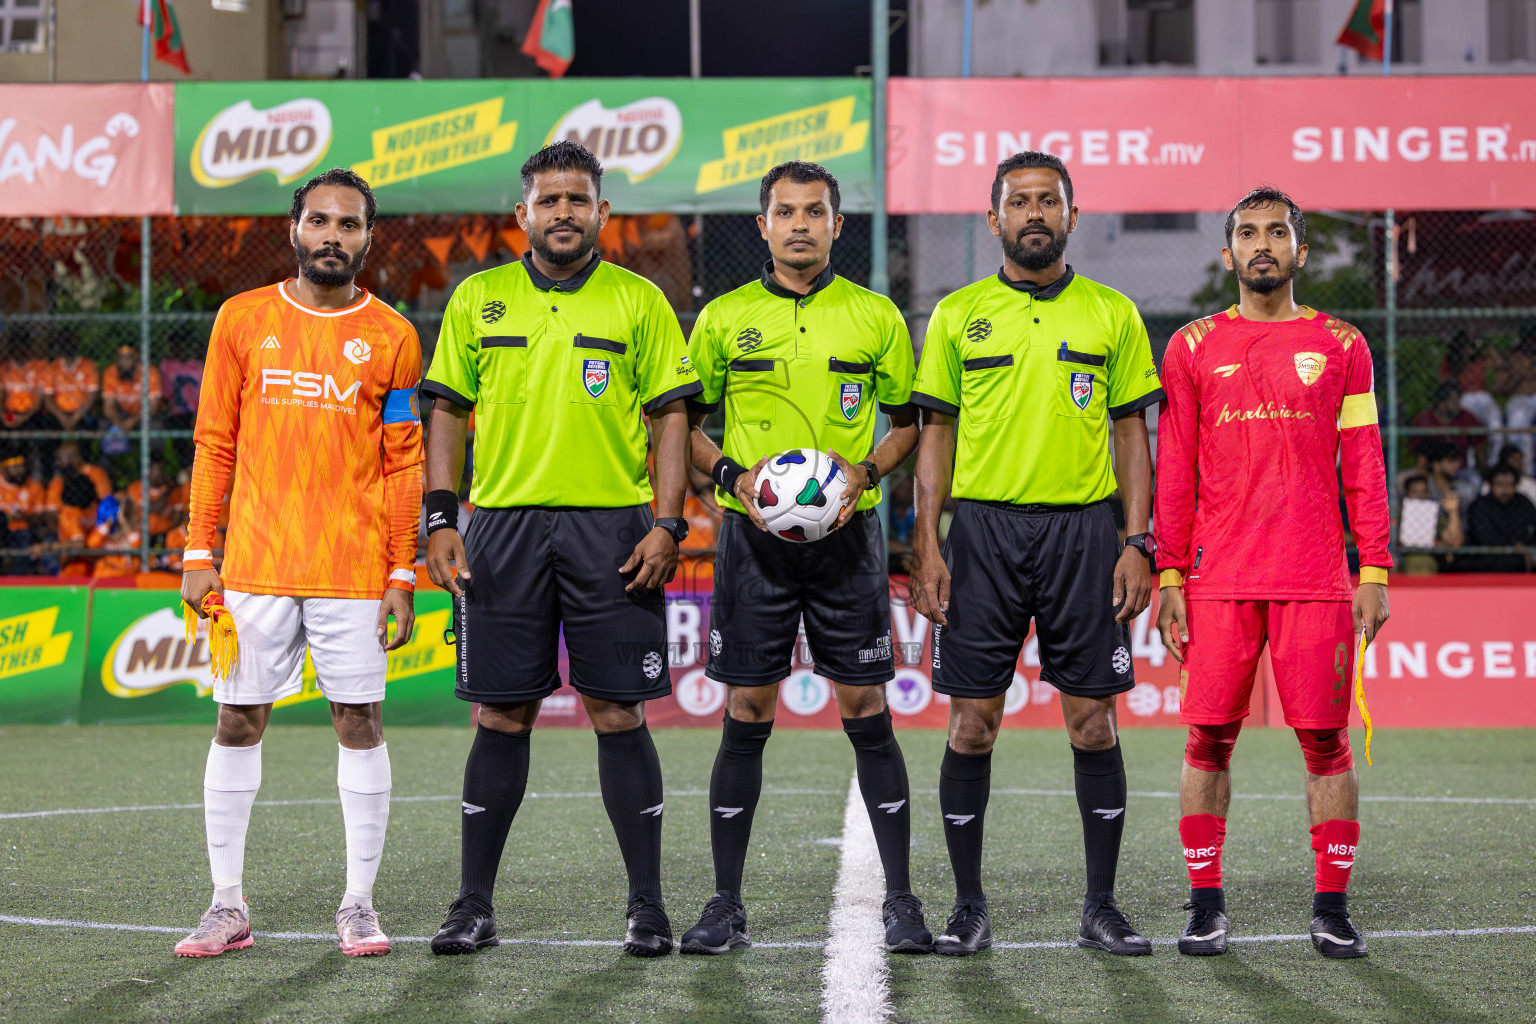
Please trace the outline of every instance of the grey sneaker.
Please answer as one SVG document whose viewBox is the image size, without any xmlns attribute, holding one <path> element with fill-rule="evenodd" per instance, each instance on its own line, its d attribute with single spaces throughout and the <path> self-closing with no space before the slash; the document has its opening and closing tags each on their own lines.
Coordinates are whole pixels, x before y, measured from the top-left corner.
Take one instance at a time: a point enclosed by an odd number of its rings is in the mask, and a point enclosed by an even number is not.
<svg viewBox="0 0 1536 1024">
<path fill-rule="evenodd" d="M 250 929 L 248 913 L 242 901 L 242 907 L 213 905 L 202 915 L 197 929 L 176 944 L 175 953 L 178 957 L 201 958 L 215 957 L 230 949 L 243 949 L 252 946 L 254 941 Z"/>
<path fill-rule="evenodd" d="M 388 954 L 391 948 L 390 939 L 381 931 L 377 912 L 373 909 L 353 905 L 340 908 L 336 915 L 336 925 L 340 949 L 346 956 L 380 956 Z"/>
</svg>

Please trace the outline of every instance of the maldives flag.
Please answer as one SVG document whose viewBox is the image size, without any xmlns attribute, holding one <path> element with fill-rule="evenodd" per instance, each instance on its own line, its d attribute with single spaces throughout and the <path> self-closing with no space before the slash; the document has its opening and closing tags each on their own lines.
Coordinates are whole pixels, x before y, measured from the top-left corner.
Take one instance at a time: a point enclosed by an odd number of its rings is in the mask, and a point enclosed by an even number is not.
<svg viewBox="0 0 1536 1024">
<path fill-rule="evenodd" d="M 184 73 L 190 74 L 183 42 L 171 0 L 144 0 L 140 6 L 138 24 L 142 27 L 152 19 L 151 35 L 155 44 L 155 59 L 179 69 Z"/>
<path fill-rule="evenodd" d="M 1383 42 L 1385 35 L 1385 17 L 1392 0 L 1356 0 L 1355 7 L 1336 41 L 1338 45 L 1353 49 L 1366 59 L 1380 62 L 1383 58 Z"/>
<path fill-rule="evenodd" d="M 574 33 L 572 0 L 540 0 L 521 49 L 553 78 L 561 77 L 567 70 L 574 57 Z"/>
</svg>

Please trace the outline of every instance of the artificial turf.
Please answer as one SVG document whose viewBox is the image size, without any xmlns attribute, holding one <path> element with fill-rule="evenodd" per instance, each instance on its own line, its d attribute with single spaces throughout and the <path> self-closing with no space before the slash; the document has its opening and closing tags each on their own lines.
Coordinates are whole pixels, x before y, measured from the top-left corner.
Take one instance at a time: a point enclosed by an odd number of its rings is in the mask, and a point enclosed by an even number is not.
<svg viewBox="0 0 1536 1024">
<path fill-rule="evenodd" d="M 508 944 L 472 957 L 433 958 L 422 943 L 399 942 L 389 957 L 348 960 L 329 939 L 258 938 L 255 947 L 203 962 L 172 957 L 173 934 L 0 923 L 0 1021 L 570 1021 L 783 1022 L 820 1020 L 823 952 L 819 947 L 756 948 L 726 957 L 625 958 L 616 946 Z M 1151 958 L 1119 959 L 1072 948 L 1000 949 L 968 959 L 892 957 L 890 990 L 894 1021 L 1528 1021 L 1536 1017 L 1536 934 L 1375 938 L 1367 960 L 1324 962 L 1303 940 L 1236 944 L 1228 957 L 1191 960 L 1162 945 Z M 1366 802 L 1351 907 L 1366 932 L 1521 926 L 1536 924 L 1536 745 L 1528 731 L 1379 733 L 1373 769 L 1360 764 L 1363 794 L 1420 800 Z M 0 819 L 0 915 L 190 929 L 209 898 L 201 813 L 193 808 Z M 625 878 L 597 789 L 594 742 L 589 731 L 537 730 L 529 793 L 509 840 L 495 901 L 502 938 L 616 942 L 622 935 Z M 999 943 L 1061 942 L 1073 939 L 1084 877 L 1069 748 L 1059 731 L 1007 731 L 998 743 L 984 872 Z M 826 937 L 853 753 L 841 733 L 780 729 L 769 744 L 745 886 L 753 937 L 760 943 L 816 943 Z M 251 824 L 244 883 L 256 931 L 328 933 L 344 880 L 343 839 L 335 788 L 335 740 L 325 728 L 275 726 L 265 739 L 262 801 L 321 801 L 257 806 Z M 202 727 L 0 728 L 0 812 L 198 803 L 208 731 Z M 1234 936 L 1295 935 L 1307 931 L 1311 870 L 1299 754 L 1290 733 L 1254 728 L 1239 741 L 1234 780 L 1234 800 L 1224 864 Z M 467 729 L 397 729 L 388 732 L 397 798 L 374 902 L 392 936 L 429 936 L 458 885 L 458 785 L 471 735 Z M 718 736 L 707 730 L 657 730 L 667 784 L 664 883 L 676 933 L 687 927 L 712 891 L 706 786 Z M 1181 931 L 1187 886 L 1176 843 L 1177 801 L 1162 795 L 1131 796 L 1118 890 L 1121 905 L 1148 936 L 1169 939 Z M 952 895 L 935 791 L 942 733 L 900 732 L 913 785 L 913 881 L 937 929 Z M 1176 731 L 1131 730 L 1122 739 L 1133 795 L 1176 790 L 1183 736 Z M 1506 798 L 1514 803 L 1427 802 L 1439 797 Z"/>
</svg>

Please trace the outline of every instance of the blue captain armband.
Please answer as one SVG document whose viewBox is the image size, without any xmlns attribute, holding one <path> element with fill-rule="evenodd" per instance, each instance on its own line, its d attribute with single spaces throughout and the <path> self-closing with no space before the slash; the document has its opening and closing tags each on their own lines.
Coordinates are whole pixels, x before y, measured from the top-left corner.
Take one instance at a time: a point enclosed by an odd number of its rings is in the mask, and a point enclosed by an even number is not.
<svg viewBox="0 0 1536 1024">
<path fill-rule="evenodd" d="M 420 411 L 416 388 L 392 390 L 388 393 L 383 406 L 382 419 L 385 425 L 400 423 L 420 422 Z"/>
</svg>

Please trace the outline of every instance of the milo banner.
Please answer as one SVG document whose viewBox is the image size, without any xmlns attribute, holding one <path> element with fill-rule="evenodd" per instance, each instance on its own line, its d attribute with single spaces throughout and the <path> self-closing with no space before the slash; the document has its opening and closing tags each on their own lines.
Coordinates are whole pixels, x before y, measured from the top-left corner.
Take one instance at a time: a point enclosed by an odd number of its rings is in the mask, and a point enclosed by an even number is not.
<svg viewBox="0 0 1536 1024">
<path fill-rule="evenodd" d="M 189 644 L 175 591 L 97 589 L 94 596 L 91 633 L 80 712 L 80 721 L 110 723 L 213 722 L 216 715 L 210 657 L 204 632 Z M 389 725 L 460 724 L 466 721 L 466 706 L 454 697 L 454 648 L 442 642 L 451 617 L 448 596 L 436 591 L 416 595 L 416 629 L 410 642 L 388 655 L 386 710 Z M 300 692 L 276 704 L 273 717 L 279 721 L 330 724 L 329 706 L 317 684 L 313 667 L 306 656 Z"/>
<path fill-rule="evenodd" d="M 179 214 L 286 214 L 297 182 L 332 166 L 349 166 L 373 184 L 382 214 L 508 211 L 519 199 L 519 167 L 530 153 L 553 141 L 571 139 L 589 147 L 605 165 L 603 195 L 620 212 L 757 212 L 758 179 L 773 164 L 796 158 L 824 163 L 839 177 L 845 211 L 871 210 L 870 82 L 858 79 L 663 79 L 521 80 L 190 83 L 177 85 L 175 119 L 175 202 Z"/>
<path fill-rule="evenodd" d="M 77 721 L 80 704 L 80 678 L 84 666 L 90 591 L 87 587 L 46 586 L 42 587 L 6 587 L 0 590 L 0 725 L 31 723 L 67 723 Z"/>
</svg>

